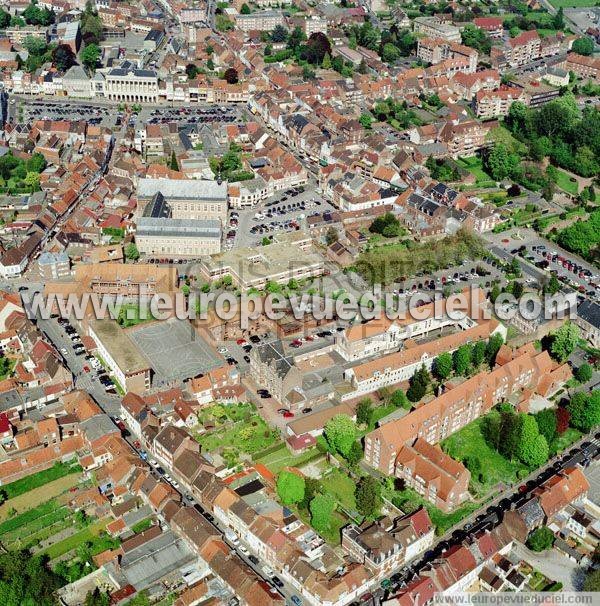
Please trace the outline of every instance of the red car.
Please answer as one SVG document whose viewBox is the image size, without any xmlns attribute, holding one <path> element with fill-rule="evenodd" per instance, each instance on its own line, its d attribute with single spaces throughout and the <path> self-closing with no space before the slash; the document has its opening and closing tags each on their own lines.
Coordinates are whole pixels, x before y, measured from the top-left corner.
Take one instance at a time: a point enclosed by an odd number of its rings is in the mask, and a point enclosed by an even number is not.
<svg viewBox="0 0 600 606">
<path fill-rule="evenodd" d="M 134 443 L 135 448 L 138 449 L 139 449 L 141 445 L 139 441 L 137 440 L 135 440 Z"/>
<path fill-rule="evenodd" d="M 90 372 L 90 368 L 87 365 L 83 366 L 83 368 L 84 372 L 88 373 Z"/>
<path fill-rule="evenodd" d="M 291 411 L 287 411 L 283 413 L 283 417 L 286 418 L 290 418 L 294 417 L 294 413 L 291 412 Z"/>
<path fill-rule="evenodd" d="M 243 345 L 247 343 L 247 341 L 245 339 L 241 338 L 236 341 L 237 345 Z"/>
</svg>

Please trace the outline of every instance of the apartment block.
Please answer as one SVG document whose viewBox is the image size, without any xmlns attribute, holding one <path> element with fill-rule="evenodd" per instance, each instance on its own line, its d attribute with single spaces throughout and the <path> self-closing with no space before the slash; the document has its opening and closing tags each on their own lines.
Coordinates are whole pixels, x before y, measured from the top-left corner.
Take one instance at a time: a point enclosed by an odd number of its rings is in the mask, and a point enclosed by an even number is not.
<svg viewBox="0 0 600 606">
<path fill-rule="evenodd" d="M 479 91 L 476 95 L 474 104 L 477 117 L 483 119 L 490 119 L 507 115 L 513 102 L 518 101 L 527 105 L 529 98 L 525 91 L 521 88 L 503 87 L 499 89 L 491 91 Z"/>
<path fill-rule="evenodd" d="M 496 404 L 512 397 L 520 398 L 525 390 L 546 394 L 552 393 L 571 375 L 567 366 L 556 366 L 546 351 L 539 353 L 531 346 L 526 346 L 510 354 L 498 356 L 496 368 L 489 372 L 482 372 L 457 385 L 450 384 L 440 396 L 418 407 L 401 419 L 387 423 L 368 434 L 365 439 L 365 461 L 385 475 L 398 475 L 397 458 L 402 447 L 420 437 L 431 444 L 436 444 L 487 412 Z"/>
<path fill-rule="evenodd" d="M 432 38 L 440 38 L 448 41 L 449 42 L 461 42 L 461 34 L 459 28 L 447 23 L 443 22 L 437 17 L 417 17 L 413 22 L 414 32 Z"/>
</svg>

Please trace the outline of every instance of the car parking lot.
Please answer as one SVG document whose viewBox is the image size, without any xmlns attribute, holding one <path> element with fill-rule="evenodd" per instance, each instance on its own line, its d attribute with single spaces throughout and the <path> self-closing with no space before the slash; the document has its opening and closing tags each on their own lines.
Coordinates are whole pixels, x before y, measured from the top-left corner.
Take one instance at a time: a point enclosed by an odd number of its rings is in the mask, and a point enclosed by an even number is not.
<svg viewBox="0 0 600 606">
<path fill-rule="evenodd" d="M 600 274 L 596 273 L 594 268 L 570 256 L 565 252 L 559 251 L 551 244 L 536 244 L 528 246 L 524 245 L 510 251 L 514 254 L 518 254 L 541 269 L 555 275 L 560 282 L 573 288 L 582 294 L 594 299 L 600 299 Z"/>
<path fill-rule="evenodd" d="M 472 285 L 480 285 L 489 288 L 494 280 L 503 280 L 504 274 L 497 267 L 485 261 L 466 262 L 460 266 L 453 267 L 428 274 L 421 272 L 414 277 L 396 283 L 391 289 L 394 293 L 401 295 L 405 293 L 413 294 L 420 291 L 424 292 L 443 289 L 447 287 L 454 290 Z"/>
<path fill-rule="evenodd" d="M 115 126 L 122 117 L 122 112 L 116 112 L 114 108 L 93 104 L 50 101 L 30 99 L 24 100 L 11 97 L 9 104 L 9 114 L 16 117 L 26 123 L 37 120 L 84 120 L 92 125 Z"/>
<path fill-rule="evenodd" d="M 218 106 L 197 107 L 192 108 L 188 107 L 174 108 L 157 108 L 150 111 L 147 123 L 152 124 L 156 124 L 172 122 L 183 123 L 187 124 L 221 122 L 230 123 L 239 119 L 238 111 L 235 107 L 229 106 Z"/>
<path fill-rule="evenodd" d="M 315 190 L 314 185 L 310 183 L 303 187 L 293 188 L 280 192 L 257 207 L 235 211 L 230 215 L 230 226 L 235 232 L 232 244 L 238 247 L 260 245 L 264 237 L 271 237 L 275 234 L 289 232 L 306 228 L 306 218 L 313 214 L 318 214 L 335 210 L 331 203 L 321 197 Z M 234 224 L 231 224 L 231 215 L 235 219 Z"/>
</svg>

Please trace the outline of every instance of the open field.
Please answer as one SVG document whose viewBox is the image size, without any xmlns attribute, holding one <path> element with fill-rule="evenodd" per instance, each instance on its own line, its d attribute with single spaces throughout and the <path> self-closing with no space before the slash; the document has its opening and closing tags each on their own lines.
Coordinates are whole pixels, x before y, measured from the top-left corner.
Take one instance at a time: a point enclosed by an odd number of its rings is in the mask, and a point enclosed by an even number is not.
<svg viewBox="0 0 600 606">
<path fill-rule="evenodd" d="M 0 507 L 0 522 L 5 519 L 9 510 L 14 509 L 19 514 L 30 509 L 34 508 L 43 503 L 60 495 L 78 483 L 80 478 L 79 474 L 69 474 L 25 493 L 10 499 L 3 503 Z"/>
<path fill-rule="evenodd" d="M 54 544 L 47 548 L 37 553 L 47 555 L 51 559 L 59 557 L 78 547 L 81 544 L 87 542 L 93 542 L 105 528 L 111 519 L 105 518 L 89 525 L 89 526 L 70 536 L 65 539 Z"/>
<path fill-rule="evenodd" d="M 479 459 L 482 471 L 479 478 L 472 478 L 471 483 L 477 494 L 485 494 L 501 483 L 512 483 L 516 481 L 521 470 L 525 473 L 527 468 L 520 463 L 509 461 L 494 449 L 488 445 L 482 434 L 483 417 L 472 422 L 446 439 L 441 444 L 442 449 L 453 458 L 463 462 L 467 459 Z M 491 412 L 491 416 L 499 413 Z"/>
<path fill-rule="evenodd" d="M 571 181 L 569 175 L 563 171 L 557 168 L 558 177 L 557 178 L 557 186 L 561 189 L 570 194 L 575 195 L 578 193 L 578 185 L 577 181 Z"/>
<path fill-rule="evenodd" d="M 9 500 L 55 480 L 70 474 L 82 472 L 81 467 L 77 464 L 70 464 L 58 463 L 46 470 L 36 473 L 0 487 L 0 488 Z"/>
<path fill-rule="evenodd" d="M 571 8 L 592 7 L 596 6 L 598 0 L 550 0 L 550 4 L 556 8 Z"/>
<path fill-rule="evenodd" d="M 283 443 L 279 449 L 256 460 L 257 463 L 261 463 L 267 467 L 272 473 L 276 475 L 283 469 L 287 467 L 300 467 L 311 461 L 323 456 L 315 447 L 298 456 L 292 455 Z"/>
<path fill-rule="evenodd" d="M 470 157 L 468 158 L 460 158 L 455 162 L 458 166 L 466 170 L 475 176 L 477 185 L 482 186 L 495 186 L 496 182 L 483 170 L 481 159 L 477 157 Z"/>
</svg>

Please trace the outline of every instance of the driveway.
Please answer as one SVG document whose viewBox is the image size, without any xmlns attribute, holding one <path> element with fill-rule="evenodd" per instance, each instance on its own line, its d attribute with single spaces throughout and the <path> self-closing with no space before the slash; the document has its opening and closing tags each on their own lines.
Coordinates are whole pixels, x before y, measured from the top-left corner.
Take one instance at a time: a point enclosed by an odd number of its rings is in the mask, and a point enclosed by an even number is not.
<svg viewBox="0 0 600 606">
<path fill-rule="evenodd" d="M 533 552 L 523 545 L 519 543 L 515 543 L 512 552 L 520 558 L 533 566 L 553 581 L 558 581 L 562 583 L 564 591 L 577 591 L 581 590 L 577 580 L 580 567 L 570 559 L 553 549 L 540 553 Z"/>
</svg>

